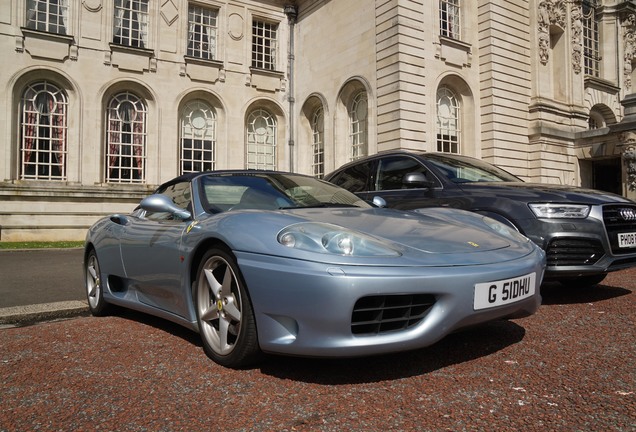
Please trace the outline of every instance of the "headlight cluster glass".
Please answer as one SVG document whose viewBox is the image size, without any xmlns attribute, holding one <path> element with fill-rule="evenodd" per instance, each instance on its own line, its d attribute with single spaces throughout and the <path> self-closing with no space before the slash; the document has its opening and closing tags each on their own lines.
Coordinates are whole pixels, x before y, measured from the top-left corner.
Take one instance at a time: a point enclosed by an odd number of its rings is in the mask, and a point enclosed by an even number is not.
<svg viewBox="0 0 636 432">
<path fill-rule="evenodd" d="M 591 209 L 589 205 L 568 204 L 548 203 L 534 203 L 528 205 L 537 218 L 554 218 L 577 219 L 585 219 L 589 214 Z"/>
<path fill-rule="evenodd" d="M 400 252 L 379 240 L 365 234 L 327 223 L 300 223 L 285 228 L 278 235 L 279 244 L 292 248 L 313 252 L 347 256 L 369 257 L 374 256 L 400 256 Z"/>
</svg>

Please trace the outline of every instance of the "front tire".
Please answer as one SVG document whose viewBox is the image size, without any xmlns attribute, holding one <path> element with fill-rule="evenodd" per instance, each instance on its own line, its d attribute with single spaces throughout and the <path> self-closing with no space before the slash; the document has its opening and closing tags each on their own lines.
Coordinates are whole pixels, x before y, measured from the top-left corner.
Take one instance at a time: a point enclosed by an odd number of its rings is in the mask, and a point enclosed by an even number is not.
<svg viewBox="0 0 636 432">
<path fill-rule="evenodd" d="M 251 303 L 244 283 L 234 257 L 227 251 L 223 249 L 211 249 L 204 255 L 197 273 L 197 279 L 194 284 L 194 298 L 198 324 L 205 353 L 214 361 L 224 366 L 232 368 L 239 368 L 247 366 L 255 362 L 260 357 L 260 352 L 254 315 Z"/>
<path fill-rule="evenodd" d="M 88 303 L 91 314 L 95 316 L 103 316 L 108 314 L 110 310 L 110 305 L 104 300 L 100 266 L 95 250 L 91 250 L 87 256 L 85 262 L 85 284 Z"/>
</svg>

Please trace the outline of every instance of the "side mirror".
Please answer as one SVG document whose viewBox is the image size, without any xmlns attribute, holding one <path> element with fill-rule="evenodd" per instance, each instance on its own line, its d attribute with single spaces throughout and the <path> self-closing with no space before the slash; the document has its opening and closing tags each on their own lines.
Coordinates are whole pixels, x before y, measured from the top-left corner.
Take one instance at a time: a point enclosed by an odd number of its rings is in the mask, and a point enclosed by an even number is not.
<svg viewBox="0 0 636 432">
<path fill-rule="evenodd" d="M 174 215 L 181 219 L 189 219 L 192 214 L 188 211 L 175 205 L 167 196 L 160 194 L 153 194 L 143 199 L 140 204 L 141 208 L 146 211 L 153 212 L 166 212 Z"/>
<path fill-rule="evenodd" d="M 412 172 L 406 174 L 403 178 L 402 183 L 406 186 L 410 188 L 430 188 L 433 186 L 433 182 L 429 181 L 423 173 L 419 172 Z"/>
<path fill-rule="evenodd" d="M 382 208 L 386 207 L 387 203 L 386 202 L 383 198 L 379 196 L 375 196 L 372 201 L 373 205 L 374 205 L 377 207 Z"/>
</svg>

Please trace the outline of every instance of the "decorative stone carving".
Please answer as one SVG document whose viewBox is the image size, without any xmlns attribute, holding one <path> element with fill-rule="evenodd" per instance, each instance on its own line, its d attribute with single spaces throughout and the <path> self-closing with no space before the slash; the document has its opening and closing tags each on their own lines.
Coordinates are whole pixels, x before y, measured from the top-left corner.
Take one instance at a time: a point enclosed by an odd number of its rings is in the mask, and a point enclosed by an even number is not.
<svg viewBox="0 0 636 432">
<path fill-rule="evenodd" d="M 243 27 L 244 23 L 244 20 L 242 16 L 236 13 L 230 14 L 228 19 L 229 25 L 228 34 L 233 40 L 238 41 L 243 39 L 244 31 Z"/>
<path fill-rule="evenodd" d="M 622 22 L 624 53 L 624 86 L 627 90 L 631 88 L 631 79 L 633 67 L 632 66 L 636 52 L 636 15 L 632 13 L 625 16 Z"/>
<path fill-rule="evenodd" d="M 161 15 L 167 25 L 170 26 L 176 21 L 179 16 L 178 9 L 171 0 L 167 0 L 161 7 Z"/>
<path fill-rule="evenodd" d="M 572 64 L 575 74 L 579 74 L 582 69 L 582 61 L 583 41 L 582 37 L 583 29 L 583 18 L 582 7 L 580 3 L 574 3 L 571 7 L 571 26 L 572 36 L 571 40 L 572 44 Z"/>
<path fill-rule="evenodd" d="M 24 52 L 24 38 L 20 35 L 21 36 L 16 36 L 15 39 L 16 44 L 15 47 L 16 52 L 17 52 L 21 53 Z"/>
<path fill-rule="evenodd" d="M 29 54 L 34 58 L 39 58 L 50 59 L 64 62 L 68 59 L 77 60 L 77 55 L 78 51 L 72 36 L 37 31 L 25 28 L 21 28 L 24 38 L 22 47 L 23 51 Z"/>
<path fill-rule="evenodd" d="M 225 82 L 225 71 L 223 68 L 223 63 L 218 61 L 212 61 L 197 59 L 186 56 L 185 61 L 181 66 L 180 71 L 180 76 L 188 76 L 191 80 L 213 84 L 217 82 Z"/>
<path fill-rule="evenodd" d="M 79 49 L 77 45 L 75 44 L 74 44 L 69 47 L 69 59 L 73 61 L 77 61 L 79 52 Z"/>
<path fill-rule="evenodd" d="M 545 65 L 549 59 L 550 41 L 550 26 L 556 25 L 562 29 L 566 28 L 565 22 L 566 20 L 566 0 L 541 0 L 538 6 L 538 26 L 539 54 L 541 63 Z"/>
<path fill-rule="evenodd" d="M 101 10 L 102 8 L 102 1 L 100 0 L 82 0 L 82 4 L 87 11 L 93 12 L 97 12 Z"/>
<path fill-rule="evenodd" d="M 627 186 L 630 191 L 636 191 L 636 131 L 627 131 L 621 133 L 618 135 L 620 143 L 623 148 L 622 155 L 623 162 L 626 168 L 627 180 Z"/>
</svg>

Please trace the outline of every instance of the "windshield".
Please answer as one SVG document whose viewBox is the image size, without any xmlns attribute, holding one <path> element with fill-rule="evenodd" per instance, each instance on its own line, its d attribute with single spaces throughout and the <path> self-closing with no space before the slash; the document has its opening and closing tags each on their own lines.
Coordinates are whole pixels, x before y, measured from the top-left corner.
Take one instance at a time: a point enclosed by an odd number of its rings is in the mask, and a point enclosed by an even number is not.
<svg viewBox="0 0 636 432">
<path fill-rule="evenodd" d="M 203 177 L 201 183 L 203 204 L 208 212 L 215 213 L 238 209 L 258 209 L 267 210 L 309 207 L 370 207 L 370 205 L 352 193 L 330 183 L 310 177 L 299 175 L 280 173 L 230 173 L 210 174 Z"/>
<path fill-rule="evenodd" d="M 426 160 L 442 173 L 449 180 L 455 183 L 480 182 L 522 182 L 519 178 L 493 165 L 477 159 L 455 155 L 449 156 L 434 154 L 428 154 L 424 156 Z"/>
</svg>

